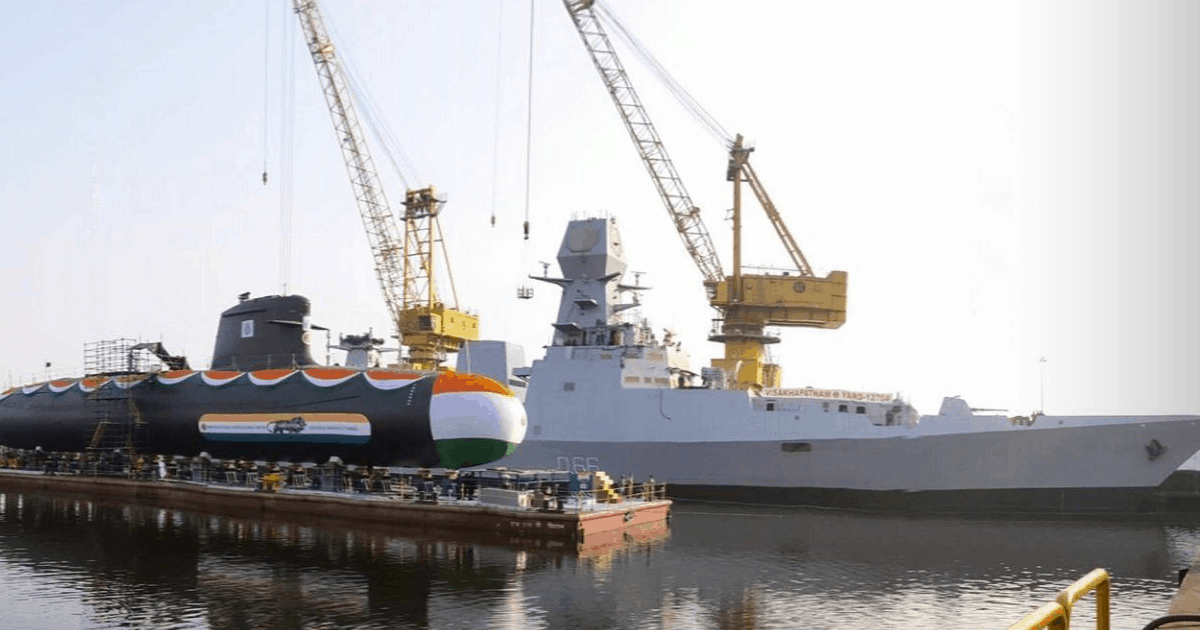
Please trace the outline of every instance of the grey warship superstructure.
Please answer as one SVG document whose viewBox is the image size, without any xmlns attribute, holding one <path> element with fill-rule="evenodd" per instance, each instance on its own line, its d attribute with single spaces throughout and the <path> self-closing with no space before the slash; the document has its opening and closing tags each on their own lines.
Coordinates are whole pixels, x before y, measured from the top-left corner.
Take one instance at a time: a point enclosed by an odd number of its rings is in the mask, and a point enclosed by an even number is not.
<svg viewBox="0 0 1200 630">
<path fill-rule="evenodd" d="M 557 257 L 563 278 L 538 277 L 563 289 L 552 343 L 527 369 L 501 362 L 482 370 L 495 378 L 528 379 L 525 404 L 530 424 L 522 446 L 496 464 L 517 468 L 595 469 L 667 481 L 672 497 L 872 509 L 976 511 L 1134 511 L 1156 509 L 1151 491 L 1200 447 L 1200 416 L 1028 416 L 980 415 L 957 397 L 945 398 L 937 414 L 920 416 L 912 406 L 894 395 L 826 389 L 733 389 L 722 370 L 707 367 L 693 374 L 679 342 L 656 339 L 648 326 L 625 316 L 642 287 L 621 283 L 626 264 L 614 219 L 589 219 L 570 222 Z"/>
</svg>

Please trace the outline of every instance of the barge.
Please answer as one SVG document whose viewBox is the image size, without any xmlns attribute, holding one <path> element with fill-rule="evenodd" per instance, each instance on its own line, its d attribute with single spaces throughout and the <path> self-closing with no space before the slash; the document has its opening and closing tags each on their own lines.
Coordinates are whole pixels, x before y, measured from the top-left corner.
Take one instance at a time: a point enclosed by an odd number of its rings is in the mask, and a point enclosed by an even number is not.
<svg viewBox="0 0 1200 630">
<path fill-rule="evenodd" d="M 444 470 L 348 467 L 335 460 L 319 466 L 263 464 L 254 462 L 154 456 L 129 459 L 117 451 L 109 457 L 0 448 L 0 490 L 86 497 L 90 499 L 126 502 L 236 516 L 300 517 L 373 528 L 388 527 L 400 532 L 449 533 L 515 545 L 576 552 L 602 550 L 631 541 L 651 541 L 667 536 L 671 505 L 664 485 L 626 479 L 617 484 L 603 472 L 578 473 L 569 471 L 488 469 L 458 471 Z"/>
</svg>

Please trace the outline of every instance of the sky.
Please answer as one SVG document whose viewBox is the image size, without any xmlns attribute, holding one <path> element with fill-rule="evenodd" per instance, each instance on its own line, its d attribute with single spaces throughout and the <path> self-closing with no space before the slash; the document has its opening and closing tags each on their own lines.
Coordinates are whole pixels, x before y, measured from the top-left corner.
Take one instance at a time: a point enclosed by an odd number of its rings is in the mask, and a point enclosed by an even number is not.
<svg viewBox="0 0 1200 630">
<path fill-rule="evenodd" d="M 1200 255 L 1195 244 L 1200 233 L 1200 6 L 1190 2 L 747 1 L 607 0 L 606 4 L 716 119 L 754 144 L 753 166 L 818 274 L 837 269 L 849 273 L 848 321 L 840 330 L 787 329 L 771 356 L 783 366 L 783 384 L 899 393 L 930 414 L 945 395 L 960 395 L 975 407 L 1085 414 L 1200 413 Z M 6 279 L 0 318 L 0 386 L 81 373 L 84 343 L 121 336 L 159 342 L 206 369 L 219 314 L 242 294 L 304 294 L 313 302 L 313 321 L 342 334 L 391 331 L 369 250 L 316 76 L 288 4 L 280 0 L 181 3 L 117 0 L 100 5 L 48 0 L 9 13 L 0 34 L 16 58 L 1 68 L 0 260 Z M 650 287 L 638 315 L 684 340 L 697 370 L 722 349 L 705 340 L 714 314 L 705 302 L 700 274 L 687 256 L 560 1 L 542 0 L 529 1 L 438 0 L 324 0 L 337 51 L 349 63 L 416 170 L 410 185 L 434 184 L 448 198 L 442 218 L 459 306 L 480 314 L 483 338 L 517 341 L 532 361 L 550 339 L 558 289 L 526 279 L 553 260 L 568 219 L 612 215 L 620 224 L 629 264 Z M 727 266 L 731 260 L 724 148 L 687 115 L 627 50 L 618 50 Z M 781 266 L 787 254 L 752 204 L 745 226 L 744 263 Z M 385 171 L 388 199 L 399 209 L 402 181 Z M 515 298 L 520 285 L 534 285 L 533 300 Z"/>
</svg>

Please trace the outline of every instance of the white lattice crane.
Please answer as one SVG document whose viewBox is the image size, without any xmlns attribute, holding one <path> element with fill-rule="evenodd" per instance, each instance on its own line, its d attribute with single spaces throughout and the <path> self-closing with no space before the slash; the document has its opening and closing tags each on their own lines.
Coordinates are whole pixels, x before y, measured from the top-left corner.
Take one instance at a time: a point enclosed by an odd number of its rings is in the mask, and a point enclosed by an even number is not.
<svg viewBox="0 0 1200 630">
<path fill-rule="evenodd" d="M 406 191 L 403 241 L 387 200 L 360 126 L 346 74 L 335 53 L 316 0 L 293 0 L 293 7 L 299 19 L 305 42 L 316 68 L 374 259 L 376 273 L 386 302 L 402 344 L 409 348 L 409 362 L 414 369 L 431 370 L 439 368 L 449 352 L 457 351 L 464 341 L 478 339 L 478 317 L 445 304 L 439 298 L 434 277 L 436 249 L 443 249 L 441 231 L 437 217 L 443 202 L 437 198 L 433 186 Z M 448 269 L 447 273 L 453 294 L 453 282 Z"/>
<path fill-rule="evenodd" d="M 727 179 L 733 183 L 733 274 L 724 273 L 697 207 L 689 196 L 651 120 L 636 93 L 596 13 L 597 0 L 564 0 L 565 6 L 628 131 L 688 251 L 700 271 L 712 306 L 721 314 L 710 340 L 725 344 L 724 358 L 712 360 L 713 366 L 724 369 L 738 387 L 779 387 L 780 366 L 765 362 L 765 347 L 780 340 L 766 331 L 766 326 L 787 326 L 837 328 L 845 322 L 847 273 L 835 270 L 823 278 L 815 275 L 748 161 L 751 148 L 744 146 L 741 135 L 731 138 L 721 132 L 730 152 Z M 748 182 L 796 266 L 795 270 L 779 275 L 743 273 L 741 258 L 741 182 Z"/>
</svg>

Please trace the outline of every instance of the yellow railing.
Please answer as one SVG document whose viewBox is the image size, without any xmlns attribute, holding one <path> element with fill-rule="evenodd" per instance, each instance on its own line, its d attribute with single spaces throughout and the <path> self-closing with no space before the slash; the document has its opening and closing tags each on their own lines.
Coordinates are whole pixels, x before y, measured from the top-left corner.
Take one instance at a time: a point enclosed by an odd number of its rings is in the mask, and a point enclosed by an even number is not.
<svg viewBox="0 0 1200 630">
<path fill-rule="evenodd" d="M 1067 614 L 1064 608 L 1058 602 L 1050 602 L 1030 613 L 1016 623 L 1010 626 L 1007 630 L 1039 630 L 1043 629 L 1058 630 L 1067 630 Z"/>
<path fill-rule="evenodd" d="M 1109 612 L 1110 602 L 1110 577 L 1107 571 L 1100 569 L 1094 569 L 1082 578 L 1058 593 L 1055 601 L 1044 605 L 1010 626 L 1007 630 L 1068 630 L 1073 606 L 1089 592 L 1096 591 L 1096 630 L 1110 630 Z"/>
</svg>

